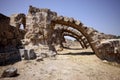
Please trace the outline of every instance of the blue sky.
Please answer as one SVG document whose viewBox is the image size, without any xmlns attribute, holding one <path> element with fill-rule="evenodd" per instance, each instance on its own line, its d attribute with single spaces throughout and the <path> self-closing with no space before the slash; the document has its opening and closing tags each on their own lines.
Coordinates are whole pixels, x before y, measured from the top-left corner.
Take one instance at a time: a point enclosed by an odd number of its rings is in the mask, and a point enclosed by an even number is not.
<svg viewBox="0 0 120 80">
<path fill-rule="evenodd" d="M 69 16 L 67 17 L 72 17 L 83 22 L 86 25 L 90 27 L 92 27 L 96 29 L 101 32 L 108 33 L 106 34 L 111 34 L 120 35 L 120 0 L 0 0 L 0 13 L 2 13 L 8 16 L 15 13 L 23 13 L 27 14 L 28 12 L 29 5 L 32 5 L 36 7 L 43 8 L 48 8 L 58 13 L 58 15 Z"/>
</svg>

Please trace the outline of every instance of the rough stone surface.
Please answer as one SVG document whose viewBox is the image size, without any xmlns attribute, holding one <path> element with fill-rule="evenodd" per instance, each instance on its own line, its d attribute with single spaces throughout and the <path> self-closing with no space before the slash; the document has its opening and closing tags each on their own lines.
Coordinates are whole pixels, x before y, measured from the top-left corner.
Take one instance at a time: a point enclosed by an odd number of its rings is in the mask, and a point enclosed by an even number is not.
<svg viewBox="0 0 120 80">
<path fill-rule="evenodd" d="M 109 61 L 116 61 L 120 63 L 120 39 L 110 39 L 112 40 L 107 40 L 100 43 L 102 44 L 99 44 L 98 48 L 99 54 L 96 55 L 102 59 L 105 59 Z"/>
<path fill-rule="evenodd" d="M 38 54 L 44 53 L 48 55 L 49 56 L 51 55 L 52 57 L 52 54 L 56 54 L 56 51 L 53 45 L 52 44 L 52 35 L 54 30 L 51 24 L 50 23 L 51 19 L 52 21 L 53 16 L 56 16 L 56 13 L 52 12 L 48 9 L 41 9 L 30 6 L 29 13 L 26 18 L 26 27 L 27 33 L 25 35 L 23 42 L 25 46 L 25 49 L 34 49 L 35 51 L 35 53 L 40 53 Z M 31 46 L 33 47 L 28 47 Z M 32 48 L 35 47 L 37 48 Z"/>
</svg>

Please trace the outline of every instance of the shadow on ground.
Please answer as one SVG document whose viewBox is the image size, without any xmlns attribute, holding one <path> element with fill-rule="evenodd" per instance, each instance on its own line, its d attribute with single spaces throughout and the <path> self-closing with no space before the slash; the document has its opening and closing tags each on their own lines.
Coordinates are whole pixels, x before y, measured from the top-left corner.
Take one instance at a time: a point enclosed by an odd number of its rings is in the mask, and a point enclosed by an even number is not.
<svg viewBox="0 0 120 80">
<path fill-rule="evenodd" d="M 70 53 L 60 54 L 58 55 L 94 55 L 96 53 L 92 52 L 84 52 L 74 53 L 68 52 Z"/>
<path fill-rule="evenodd" d="M 83 48 L 74 48 L 64 47 L 65 49 L 74 50 L 83 50 Z"/>
</svg>

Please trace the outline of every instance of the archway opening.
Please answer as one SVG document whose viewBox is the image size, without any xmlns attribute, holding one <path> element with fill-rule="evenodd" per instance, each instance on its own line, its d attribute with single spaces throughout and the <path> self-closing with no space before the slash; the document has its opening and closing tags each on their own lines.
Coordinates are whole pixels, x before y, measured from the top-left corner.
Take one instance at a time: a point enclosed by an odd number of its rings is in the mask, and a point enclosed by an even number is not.
<svg viewBox="0 0 120 80">
<path fill-rule="evenodd" d="M 24 30 L 24 25 L 22 24 L 20 24 L 20 29 L 23 30 Z"/>
<path fill-rule="evenodd" d="M 65 48 L 72 49 L 78 49 L 78 50 L 82 48 L 82 47 L 77 39 L 71 36 L 65 35 L 64 36 L 65 40 L 65 44 L 64 42 L 63 45 Z"/>
<path fill-rule="evenodd" d="M 64 36 L 64 38 L 72 41 L 75 41 L 76 39 L 72 37 L 68 36 Z"/>
<path fill-rule="evenodd" d="M 75 20 L 73 20 L 69 18 L 66 19 L 66 17 L 59 16 L 58 18 L 57 16 L 57 19 L 52 21 L 52 24 L 59 24 L 72 27 L 72 28 L 76 29 L 80 32 L 82 33 L 82 34 L 87 40 L 89 44 L 93 51 L 97 54 L 99 53 L 97 49 L 97 45 L 101 42 L 99 42 L 99 39 L 97 39 L 97 35 L 96 37 L 94 30 L 90 30 L 89 32 L 89 28 L 85 26 L 81 23 Z M 91 35 L 90 36 L 90 34 L 91 34 Z"/>
</svg>

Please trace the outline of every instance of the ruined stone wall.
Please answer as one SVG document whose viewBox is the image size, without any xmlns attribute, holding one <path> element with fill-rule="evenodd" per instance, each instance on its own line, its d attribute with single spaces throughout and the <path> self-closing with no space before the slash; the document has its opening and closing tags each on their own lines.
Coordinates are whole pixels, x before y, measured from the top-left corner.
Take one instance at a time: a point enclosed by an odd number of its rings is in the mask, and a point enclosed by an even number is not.
<svg viewBox="0 0 120 80">
<path fill-rule="evenodd" d="M 52 25 L 51 23 L 50 25 L 51 20 L 56 16 L 58 15 L 54 12 L 52 12 L 48 9 L 41 9 L 30 6 L 29 11 L 26 17 L 26 28 L 25 28 L 27 32 L 24 37 L 23 43 L 25 47 L 25 49 L 29 51 L 29 50 L 33 49 L 36 54 L 47 54 L 49 56 L 56 54 L 56 51 L 53 45 L 52 44 L 53 40 L 52 42 L 52 36 L 54 29 Z"/>
<path fill-rule="evenodd" d="M 25 31 L 21 30 L 18 31 L 16 28 L 16 27 L 10 25 L 10 18 L 2 14 L 0 14 L 0 63 L 4 61 L 4 62 L 9 60 L 10 59 L 14 58 L 15 57 L 14 55 L 15 52 L 16 57 L 19 53 L 16 53 L 17 50 L 18 52 L 18 47 L 19 49 L 22 44 L 21 43 L 21 39 L 25 38 L 24 37 Z M 12 56 L 13 56 L 14 56 L 13 58 Z"/>
<path fill-rule="evenodd" d="M 24 36 L 25 32 L 23 30 L 19 30 L 19 32 L 16 28 L 16 27 L 10 25 L 10 18 L 1 14 L 0 15 L 0 52 L 7 52 L 12 50 L 20 46 L 18 45 L 21 45 L 21 41 L 20 40 L 24 38 Z"/>
</svg>

